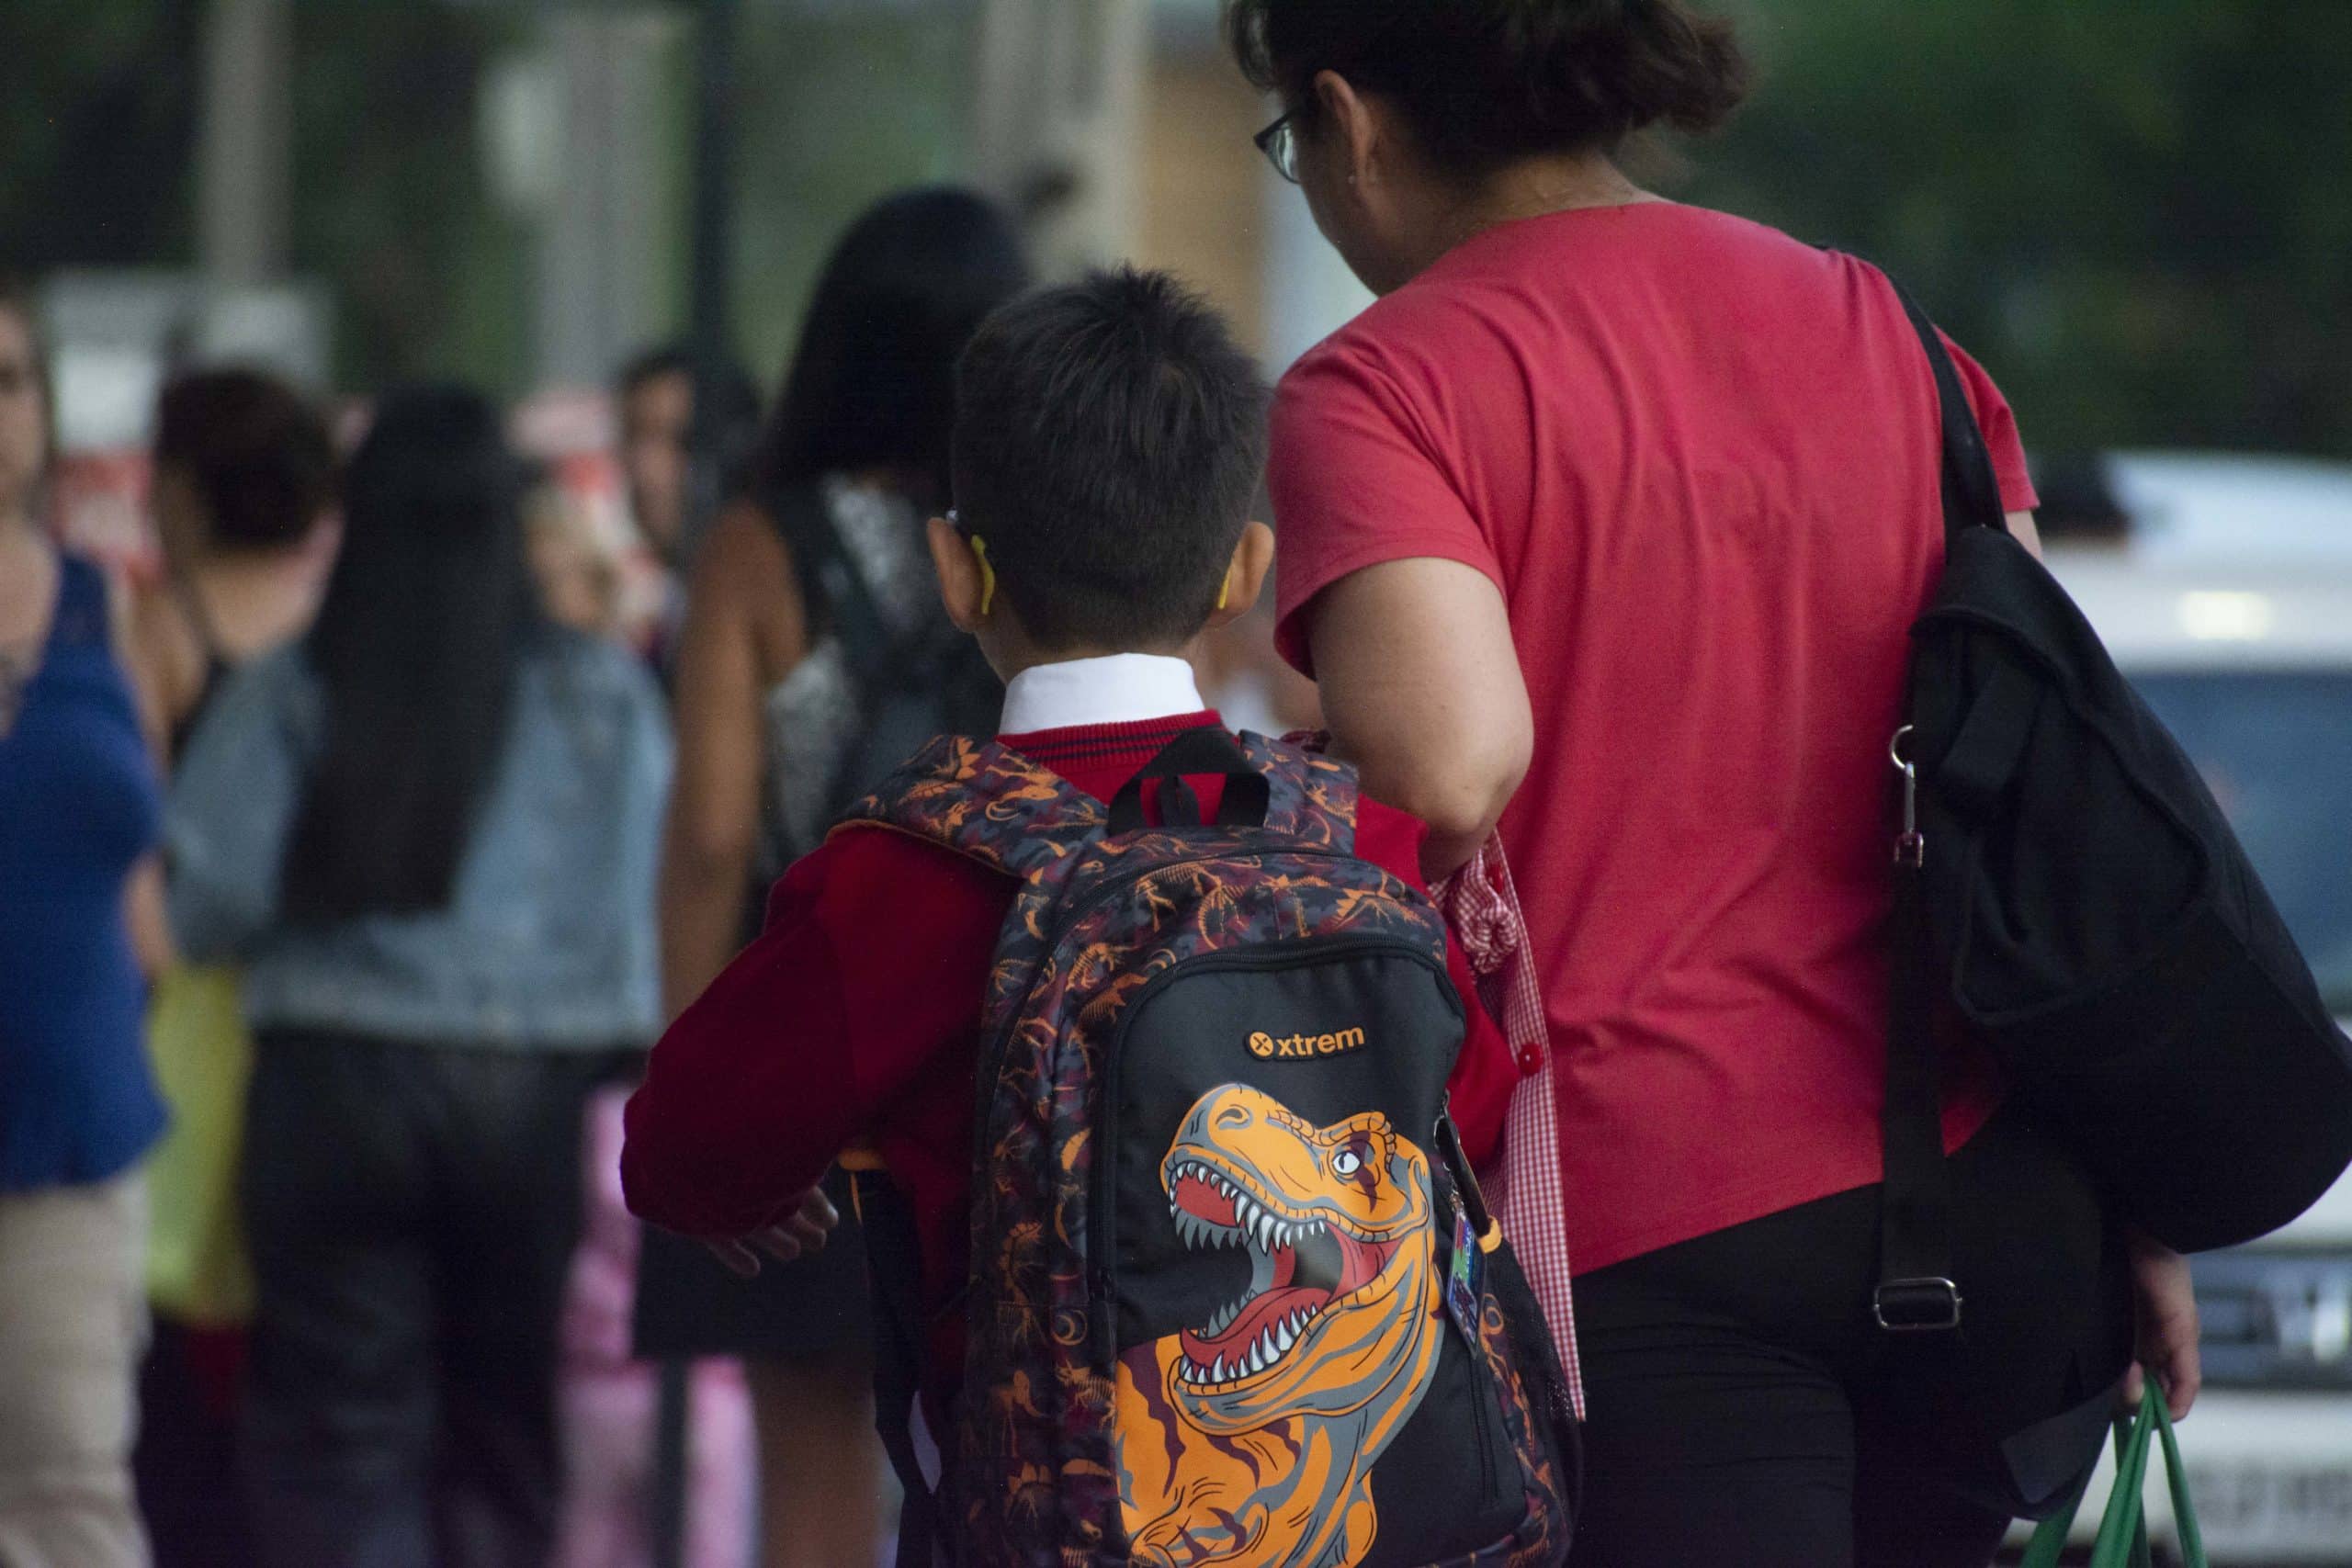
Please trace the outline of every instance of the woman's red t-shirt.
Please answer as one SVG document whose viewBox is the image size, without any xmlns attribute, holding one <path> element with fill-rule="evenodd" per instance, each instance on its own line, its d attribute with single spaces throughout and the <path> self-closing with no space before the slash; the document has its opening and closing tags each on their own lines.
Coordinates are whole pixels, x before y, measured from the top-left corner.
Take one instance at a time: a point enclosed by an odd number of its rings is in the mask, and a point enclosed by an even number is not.
<svg viewBox="0 0 2352 1568">
<path fill-rule="evenodd" d="M 1580 1272 L 1878 1179 L 1894 790 L 1887 749 L 1897 722 L 1908 628 L 1941 566 L 1937 398 L 1927 360 L 1890 286 L 1870 267 L 1739 219 L 1675 203 L 1566 212 L 1505 226 L 1470 240 L 1304 358 L 1282 382 L 1272 457 L 1283 649 L 1306 669 L 1303 608 L 1337 579 L 1383 561 L 1437 556 L 1475 566 L 1501 588 L 1534 714 L 1534 762 L 1500 826 L 1528 916 L 1555 1050 L 1571 1258 Z M 2012 414 L 1982 369 L 1958 355 L 2010 511 L 2035 504 Z M 1971 1051 L 1947 1062 L 1944 1130 L 1955 1148 L 1987 1119 L 2000 1092 L 1989 1061 Z"/>
</svg>

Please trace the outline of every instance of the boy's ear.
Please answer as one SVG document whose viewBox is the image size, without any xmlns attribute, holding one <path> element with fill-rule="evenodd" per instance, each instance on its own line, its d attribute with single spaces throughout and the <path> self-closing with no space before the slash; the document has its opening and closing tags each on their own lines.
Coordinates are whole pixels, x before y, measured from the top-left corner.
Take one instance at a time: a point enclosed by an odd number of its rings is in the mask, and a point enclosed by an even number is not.
<svg viewBox="0 0 2352 1568">
<path fill-rule="evenodd" d="M 983 570 L 970 545 L 944 517 L 931 517 L 925 531 L 944 610 L 953 625 L 968 635 L 977 631 L 986 617 L 983 606 L 987 596 Z"/>
<path fill-rule="evenodd" d="M 1213 612 L 1208 623 L 1209 627 L 1221 627 L 1249 614 L 1255 607 L 1274 558 L 1274 536 L 1263 522 L 1250 521 L 1236 545 L 1227 572 L 1222 604 Z"/>
</svg>

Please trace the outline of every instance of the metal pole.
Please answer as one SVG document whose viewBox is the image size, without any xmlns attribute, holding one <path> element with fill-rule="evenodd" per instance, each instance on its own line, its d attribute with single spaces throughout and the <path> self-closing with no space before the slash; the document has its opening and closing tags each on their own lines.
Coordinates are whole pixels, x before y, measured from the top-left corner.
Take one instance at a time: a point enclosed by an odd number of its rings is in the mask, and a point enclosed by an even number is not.
<svg viewBox="0 0 2352 1568">
<path fill-rule="evenodd" d="M 693 189 L 690 333 L 695 361 L 695 414 L 690 439 L 690 479 L 680 559 L 689 558 L 725 500 L 724 413 L 718 386 L 722 367 L 731 356 L 730 303 L 734 111 L 733 51 L 739 0 L 701 0 L 696 57 Z M 683 1568 L 691 1406 L 690 1365 L 682 1359 L 663 1364 L 659 1385 L 651 1537 L 653 1568 Z"/>
<path fill-rule="evenodd" d="M 734 155 L 736 138 L 734 56 L 740 0 L 701 0 L 697 55 L 693 201 L 690 336 L 695 350 L 696 391 L 692 437 L 690 491 L 680 558 L 688 559 L 724 502 L 728 484 L 724 397 L 719 389 L 725 367 L 733 360 L 731 304 Z"/>
<path fill-rule="evenodd" d="M 198 245 L 199 265 L 208 284 L 247 288 L 279 281 L 286 271 L 290 190 L 289 6 L 287 0 L 212 0 L 206 25 L 198 165 Z"/>
</svg>

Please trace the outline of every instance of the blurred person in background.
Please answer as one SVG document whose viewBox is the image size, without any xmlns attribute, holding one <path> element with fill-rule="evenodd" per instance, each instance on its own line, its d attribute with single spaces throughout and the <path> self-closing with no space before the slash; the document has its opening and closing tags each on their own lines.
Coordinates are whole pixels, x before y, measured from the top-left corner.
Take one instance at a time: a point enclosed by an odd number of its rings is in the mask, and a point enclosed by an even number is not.
<svg viewBox="0 0 2352 1568">
<path fill-rule="evenodd" d="M 648 350 L 628 361 L 616 378 L 617 457 L 631 522 L 663 575 L 662 608 L 653 623 L 649 655 L 657 670 L 668 672 L 674 663 L 686 600 L 685 582 L 693 557 L 714 519 L 719 499 L 730 492 L 760 435 L 761 396 L 749 373 L 731 360 L 719 364 L 711 381 L 717 396 L 705 429 L 698 430 L 696 355 L 689 344 L 673 344 Z M 708 451 L 697 453 L 698 440 L 709 443 Z"/>
<path fill-rule="evenodd" d="M 253 1557 L 235 1468 L 234 1408 L 252 1303 L 251 1276 L 235 1208 L 235 1177 L 251 1051 L 233 966 L 177 964 L 160 974 L 149 1012 L 149 1045 L 173 1123 L 148 1168 L 153 1211 L 146 1280 L 156 1327 L 141 1378 L 137 1472 L 141 1505 L 164 1568 L 243 1565 Z M 165 568 L 161 581 L 140 596 L 135 627 L 141 674 L 167 741 L 167 762 L 180 752 L 233 671 L 301 634 L 314 613 L 331 546 L 334 447 L 321 414 L 284 382 L 252 369 L 220 369 L 185 374 L 164 388 L 158 409 L 151 502 Z"/>
<path fill-rule="evenodd" d="M 618 457 L 632 520 L 646 541 L 673 568 L 682 570 L 691 550 L 695 520 L 696 357 L 691 346 L 675 343 L 648 350 L 627 362 L 616 378 Z M 710 477 L 714 491 L 738 468 L 758 435 L 760 397 L 752 378 L 739 364 L 721 363 L 715 380 L 718 405 L 711 412 L 717 471 Z"/>
<path fill-rule="evenodd" d="M 552 1568 L 641 1568 L 651 1557 L 660 1465 L 660 1371 L 634 1355 L 632 1335 L 641 1226 L 622 1202 L 618 1165 L 621 1106 L 631 1086 L 618 1082 L 598 1089 L 586 1108 L 580 1244 L 572 1260 L 562 1314 L 558 1398 L 567 1478 Z M 646 652 L 643 626 L 628 614 L 631 570 L 646 570 L 651 557 L 609 528 L 589 499 L 569 489 L 555 472 L 535 470 L 524 513 L 527 554 L 547 615 L 557 624 Z M 741 1568 L 749 1560 L 754 1442 L 747 1389 L 740 1362 L 712 1357 L 690 1368 L 681 1562 L 691 1568 Z M 667 569 L 650 567 L 666 583 Z"/>
<path fill-rule="evenodd" d="M 160 807 L 154 764 L 126 660 L 128 618 L 96 566 L 59 550 L 40 523 L 39 499 L 53 447 L 50 389 L 29 307 L 21 295 L 0 290 L 0 1561 L 14 1568 L 126 1568 L 150 1561 L 130 1482 L 135 1370 L 146 1326 L 140 1269 L 145 1207 L 136 1166 L 165 1125 L 141 1041 L 146 989 L 126 914 L 133 874 L 154 842 Z"/>
<path fill-rule="evenodd" d="M 2184 1260 L 2127 1238 L 2060 1135 L 2012 1105 L 1984 1047 L 1954 1032 L 1940 1092 L 1957 1278 L 1969 1281 L 1962 1334 L 1892 1337 L 1876 1325 L 1895 829 L 1887 749 L 1900 718 L 1909 636 L 1943 562 L 1937 384 L 1901 299 L 1874 268 L 1757 224 L 1644 192 L 1614 161 L 1624 141 L 1654 125 L 1704 131 L 1741 101 L 1748 68 L 1729 25 L 1678 0 L 1226 0 L 1233 41 L 1250 79 L 1283 100 L 1260 141 L 1351 270 L 1381 299 L 1286 373 L 1271 423 L 1283 649 L 1318 684 L 1337 749 L 1359 764 L 1366 790 L 1428 819 L 1427 871 L 1493 881 L 1505 847 L 1525 897 L 1526 952 L 1550 1040 L 1555 1147 L 1512 1154 L 1555 1167 L 1566 1211 L 1542 1217 L 1574 1285 L 1590 1416 L 1573 1562 L 1600 1568 L 1973 1568 L 1992 1559 L 2017 1498 L 2032 1506 L 2097 1451 L 2100 1432 L 2043 1427 L 2122 1382 L 2136 1349 L 2181 1414 L 2198 1389 L 2196 1316 Z M 2016 536 L 2032 547 L 2034 499 L 2011 409 L 1982 368 L 1954 350 Z M 2064 1450 L 2026 1461 L 2036 1427 Z"/>
<path fill-rule="evenodd" d="M 587 502 L 566 491 L 556 479 L 541 473 L 529 485 L 525 504 L 526 551 L 545 611 L 553 622 L 593 636 L 622 638 L 622 563 L 610 540 L 601 536 Z"/>
<path fill-rule="evenodd" d="M 694 999 L 757 929 L 766 888 L 786 864 L 816 845 L 845 796 L 876 779 L 849 781 L 883 698 L 881 665 L 931 670 L 938 704 L 922 734 L 993 725 L 1001 690 L 946 620 L 932 582 L 923 523 L 946 504 L 954 362 L 983 316 L 1030 281 L 1023 249 L 1008 218 L 980 197 L 927 188 L 882 200 L 839 243 L 819 281 L 785 387 L 742 499 L 720 517 L 695 560 L 677 666 L 678 775 L 664 840 L 662 876 L 662 984 L 670 1016 Z M 879 1547 L 883 1464 L 871 1417 L 872 1348 L 864 1255 L 844 1194 L 835 1193 L 846 1218 L 823 1252 L 743 1281 L 680 1237 L 649 1235 L 639 1310 L 639 1348 L 649 1356 L 741 1355 L 749 1364 L 761 1442 L 763 1562 L 768 1568 L 872 1562 Z"/>
<path fill-rule="evenodd" d="M 660 695 L 647 671 L 621 648 L 551 625 L 538 605 L 522 537 L 523 470 L 489 401 L 465 389 L 435 387 L 387 396 L 346 473 L 343 544 L 313 629 L 298 643 L 256 660 L 225 689 L 183 761 L 167 819 L 173 931 L 195 960 L 242 959 L 254 1052 L 241 1197 L 257 1292 L 243 1427 L 260 1563 L 275 1568 L 532 1567 L 547 1561 L 559 1506 L 558 1317 L 578 1231 L 583 1105 L 597 1084 L 634 1063 L 658 1020 L 658 987 L 650 912 L 669 746 Z"/>
</svg>

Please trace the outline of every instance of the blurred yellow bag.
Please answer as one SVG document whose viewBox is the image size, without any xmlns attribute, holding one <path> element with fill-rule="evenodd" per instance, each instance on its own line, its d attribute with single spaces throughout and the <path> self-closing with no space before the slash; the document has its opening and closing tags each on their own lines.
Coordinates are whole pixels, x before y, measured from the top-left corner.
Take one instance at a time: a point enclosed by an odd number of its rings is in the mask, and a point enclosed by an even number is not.
<svg viewBox="0 0 2352 1568">
<path fill-rule="evenodd" d="M 239 973 L 234 967 L 180 965 L 164 974 L 153 989 L 148 1021 L 150 1047 L 160 1090 L 170 1111 L 172 1123 L 147 1167 L 152 1221 L 145 1271 L 150 1299 L 158 1313 L 188 1323 L 209 1326 L 243 1323 L 252 1315 L 254 1287 L 239 1214 L 237 1183 L 253 1047 L 241 1006 Z"/>
</svg>

